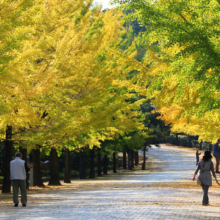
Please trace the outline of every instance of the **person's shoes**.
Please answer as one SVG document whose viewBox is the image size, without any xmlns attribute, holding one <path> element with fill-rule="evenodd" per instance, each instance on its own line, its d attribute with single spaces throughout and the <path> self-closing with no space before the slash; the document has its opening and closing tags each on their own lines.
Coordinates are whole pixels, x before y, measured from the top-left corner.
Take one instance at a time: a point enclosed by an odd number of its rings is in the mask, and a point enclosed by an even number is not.
<svg viewBox="0 0 220 220">
<path fill-rule="evenodd" d="M 13 207 L 18 207 L 18 203 L 17 203 L 13 205 L 15 206 Z"/>
<path fill-rule="evenodd" d="M 23 204 L 23 207 L 26 207 L 26 204 Z"/>
</svg>

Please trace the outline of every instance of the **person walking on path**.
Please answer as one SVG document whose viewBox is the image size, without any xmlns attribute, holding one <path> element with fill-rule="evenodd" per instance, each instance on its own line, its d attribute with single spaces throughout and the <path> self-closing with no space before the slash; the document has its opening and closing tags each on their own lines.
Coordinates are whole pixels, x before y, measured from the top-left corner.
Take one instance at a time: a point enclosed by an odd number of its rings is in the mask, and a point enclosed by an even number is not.
<svg viewBox="0 0 220 220">
<path fill-rule="evenodd" d="M 201 155 L 201 154 L 197 149 L 196 154 L 196 167 L 198 165 L 199 161 L 199 155 Z"/>
<path fill-rule="evenodd" d="M 210 185 L 211 187 L 212 185 L 212 179 L 210 171 L 211 171 L 213 176 L 214 176 L 217 183 L 218 183 L 218 181 L 215 174 L 214 169 L 214 168 L 213 164 L 211 160 L 212 156 L 210 153 L 210 151 L 205 151 L 204 155 L 203 156 L 202 161 L 199 162 L 193 178 L 193 182 L 195 179 L 195 177 L 199 170 L 200 170 L 199 179 L 200 180 L 203 191 L 203 196 L 202 205 L 209 205 L 208 190 Z"/>
<path fill-rule="evenodd" d="M 219 148 L 220 141 L 220 137 L 214 145 L 213 154 L 214 158 L 215 156 L 216 162 L 216 173 L 220 173 L 219 171 L 219 167 L 220 155 L 220 146 Z"/>
<path fill-rule="evenodd" d="M 27 202 L 26 183 L 26 172 L 30 171 L 25 161 L 23 160 L 22 159 L 22 154 L 19 152 L 18 151 L 15 155 L 15 159 L 14 160 L 10 162 L 10 177 L 12 181 L 13 185 L 13 197 L 14 207 L 18 207 L 18 202 L 19 204 L 18 197 L 18 191 L 20 187 L 21 195 L 21 202 L 23 206 L 24 207 L 25 207 Z"/>
</svg>

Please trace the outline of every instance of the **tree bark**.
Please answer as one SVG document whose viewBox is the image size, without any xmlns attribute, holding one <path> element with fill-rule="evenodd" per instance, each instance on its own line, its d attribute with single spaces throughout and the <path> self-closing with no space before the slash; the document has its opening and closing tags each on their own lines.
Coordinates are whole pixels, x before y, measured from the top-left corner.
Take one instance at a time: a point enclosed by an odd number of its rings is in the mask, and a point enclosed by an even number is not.
<svg viewBox="0 0 220 220">
<path fill-rule="evenodd" d="M 178 133 L 176 133 L 176 145 L 179 146 L 179 144 Z"/>
<path fill-rule="evenodd" d="M 134 153 L 135 159 L 135 166 L 139 165 L 138 164 L 138 152 L 135 151 Z"/>
<path fill-rule="evenodd" d="M 146 157 L 145 153 L 146 151 L 146 147 L 144 147 L 143 158 L 142 170 L 145 170 Z"/>
<path fill-rule="evenodd" d="M 28 163 L 27 158 L 27 149 L 25 148 L 19 147 L 19 149 L 22 154 L 22 158 L 26 163 L 27 164 L 28 164 L 27 161 Z M 26 189 L 29 189 L 29 174 L 30 173 L 26 172 Z"/>
<path fill-rule="evenodd" d="M 202 150 L 202 140 L 199 144 L 199 150 Z"/>
<path fill-rule="evenodd" d="M 48 185 L 54 185 L 52 186 L 61 185 L 60 181 L 59 180 L 59 161 L 57 151 L 55 148 L 52 148 L 50 153 L 51 161 L 50 167 L 51 173 L 50 181 L 49 181 Z"/>
<path fill-rule="evenodd" d="M 117 153 L 113 152 L 113 173 L 117 173 L 116 168 L 116 154 Z"/>
<path fill-rule="evenodd" d="M 102 176 L 101 169 L 101 148 L 98 148 L 98 176 Z"/>
<path fill-rule="evenodd" d="M 65 151 L 65 170 L 64 183 L 71 183 L 70 172 L 70 152 L 68 148 L 66 148 Z"/>
<path fill-rule="evenodd" d="M 9 193 L 11 192 L 11 188 L 10 171 L 10 162 L 12 158 L 12 146 L 13 148 L 12 139 L 12 126 L 7 126 L 6 129 L 6 136 L 5 149 L 5 153 L 4 170 L 4 176 L 2 189 L 2 193 Z"/>
<path fill-rule="evenodd" d="M 104 168 L 103 173 L 106 174 L 107 174 L 107 155 L 105 155 L 104 158 Z"/>
<path fill-rule="evenodd" d="M 94 148 L 90 149 L 90 178 L 95 178 L 94 162 Z"/>
<path fill-rule="evenodd" d="M 131 170 L 132 170 L 133 166 L 132 168 L 132 161 L 133 157 L 132 159 L 132 153 L 130 149 L 128 151 L 128 169 Z"/>
<path fill-rule="evenodd" d="M 134 168 L 134 152 L 135 151 L 131 150 L 131 154 L 132 162 L 132 168 Z"/>
<path fill-rule="evenodd" d="M 81 151 L 80 149 L 80 179 L 85 179 L 86 178 L 85 165 L 85 153 L 83 148 Z"/>
<path fill-rule="evenodd" d="M 190 135 L 188 135 L 188 147 L 191 148 L 192 146 L 192 142 L 191 141 L 192 139 Z"/>
<path fill-rule="evenodd" d="M 38 148 L 32 150 L 33 160 L 33 186 L 37 186 L 40 187 L 44 186 L 42 179 L 41 169 L 40 162 L 40 149 Z"/>
<path fill-rule="evenodd" d="M 123 154 L 123 169 L 127 169 L 126 155 L 126 151 L 124 149 Z"/>
</svg>

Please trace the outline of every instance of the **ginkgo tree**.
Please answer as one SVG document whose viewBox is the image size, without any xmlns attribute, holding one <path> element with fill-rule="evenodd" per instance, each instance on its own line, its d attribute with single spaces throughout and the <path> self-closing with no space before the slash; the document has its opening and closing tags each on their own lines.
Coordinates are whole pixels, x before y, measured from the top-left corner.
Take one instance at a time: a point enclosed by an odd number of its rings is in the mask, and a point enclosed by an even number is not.
<svg viewBox="0 0 220 220">
<path fill-rule="evenodd" d="M 91 8 L 92 1 L 70 0 L 63 1 L 53 0 L 45 1 L 35 0 L 31 1 L 3 1 L 5 13 L 2 13 L 1 27 L 5 28 L 10 42 L 20 42 L 13 47 L 7 48 L 3 39 L 1 45 L 5 52 L 11 58 L 5 62 L 1 77 L 1 82 L 8 90 L 12 88 L 10 93 L 2 92 L 2 100 L 7 103 L 7 111 L 2 112 L 0 128 L 3 132 L 7 125 L 13 126 L 13 139 L 23 140 L 20 145 L 30 150 L 44 146 L 54 150 L 65 141 L 72 140 L 76 142 L 78 148 L 88 145 L 92 148 L 94 145 L 99 146 L 101 140 L 112 138 L 117 133 L 122 135 L 137 128 L 141 130 L 144 125 L 136 116 L 138 112 L 136 110 L 145 99 L 141 99 L 133 104 L 127 101 L 132 95 L 130 91 L 135 90 L 142 95 L 146 90 L 138 81 L 138 75 L 130 80 L 126 78 L 131 69 L 144 70 L 143 66 L 133 59 L 134 53 L 128 57 L 115 50 L 120 41 L 119 35 L 123 30 L 123 23 L 120 12 L 112 10 L 102 13 L 99 8 Z M 7 10 L 12 10 L 13 18 L 7 17 Z M 5 26 L 7 19 L 11 21 L 10 28 Z M 11 82 L 7 81 L 7 76 L 11 76 Z"/>
<path fill-rule="evenodd" d="M 87 4 L 83 1 L 76 1 L 73 5 L 73 1 L 65 1 L 60 4 L 55 1 L 49 1 L 42 4 L 40 0 L 36 8 L 40 7 L 44 10 L 32 18 L 33 25 L 29 17 L 30 26 L 35 26 L 34 32 L 31 39 L 26 41 L 22 52 L 17 51 L 18 55 L 15 61 L 15 67 L 17 71 L 24 75 L 28 88 L 27 90 L 29 103 L 35 111 L 37 116 L 41 118 L 40 124 L 35 123 L 39 129 L 46 130 L 45 128 L 49 127 L 54 131 L 59 131 L 59 127 L 66 126 L 68 130 L 73 129 L 70 133 L 80 134 L 88 130 L 89 126 L 97 126 L 98 129 L 101 124 L 101 114 L 105 122 L 108 115 L 112 117 L 116 110 L 127 111 L 120 106 L 124 101 L 130 97 L 129 90 L 138 89 L 138 86 L 134 86 L 131 82 L 124 80 L 128 71 L 129 70 L 123 69 L 123 61 L 126 65 L 129 59 L 122 58 L 114 54 L 114 49 L 117 44 L 117 40 L 118 34 L 121 30 L 122 24 L 119 19 L 121 15 L 111 11 L 104 13 L 89 10 L 91 0 Z M 132 104 L 135 109 L 142 101 Z M 47 111 L 47 116 L 42 119 L 42 115 Z M 35 140 L 42 144 L 37 135 Z M 92 117 L 99 117 L 99 120 L 93 120 Z M 50 141 L 52 133 L 48 134 Z M 67 137 L 68 132 L 63 131 Z M 53 18 L 48 21 L 47 17 Z M 30 123 L 25 126 L 29 128 Z M 28 17 L 29 14 L 22 15 Z"/>
<path fill-rule="evenodd" d="M 12 124 L 14 127 L 15 124 L 20 126 L 23 122 L 27 123 L 29 122 L 28 118 L 32 117 L 32 121 L 39 121 L 34 112 L 28 101 L 22 97 L 26 96 L 25 90 L 26 84 L 24 83 L 24 79 L 21 74 L 14 69 L 14 61 L 17 55 L 13 52 L 21 49 L 30 32 L 30 28 L 24 24 L 27 22 L 22 18 L 21 14 L 27 11 L 32 5 L 33 1 L 25 1 L 21 0 L 15 1 L 10 1 L 6 0 L 0 2 L 0 48 L 0 82 L 1 92 L 0 107 L 1 105 L 0 115 L 1 121 L 0 123 L 1 135 L 3 131 L 1 138 L 5 140 L 5 130 L 6 132 L 6 139 L 5 144 L 6 154 L 4 166 L 5 174 L 4 179 L 3 186 L 2 190 L 6 192 L 10 190 L 10 181 L 9 165 L 11 157 L 12 148 L 12 144 L 10 140 L 12 137 Z M 22 106 L 22 110 L 18 112 L 19 106 Z"/>
<path fill-rule="evenodd" d="M 153 104 L 158 108 L 157 111 L 161 113 L 161 117 L 168 124 L 172 124 L 172 132 L 182 132 L 191 135 L 199 135 L 199 138 L 206 141 L 213 142 L 219 137 L 220 118 L 219 111 L 220 104 L 219 93 L 220 86 L 219 81 L 219 59 L 220 55 L 219 50 L 219 14 L 220 2 L 217 0 L 199 1 L 193 0 L 165 0 L 151 1 L 133 0 L 129 1 L 125 0 L 117 0 L 116 2 L 120 3 L 123 10 L 135 10 L 135 13 L 131 14 L 128 19 L 132 19 L 137 18 L 142 25 L 149 24 L 145 33 L 141 39 L 147 49 L 146 64 L 149 68 L 146 79 L 149 83 L 148 87 L 149 95 L 154 98 Z"/>
</svg>

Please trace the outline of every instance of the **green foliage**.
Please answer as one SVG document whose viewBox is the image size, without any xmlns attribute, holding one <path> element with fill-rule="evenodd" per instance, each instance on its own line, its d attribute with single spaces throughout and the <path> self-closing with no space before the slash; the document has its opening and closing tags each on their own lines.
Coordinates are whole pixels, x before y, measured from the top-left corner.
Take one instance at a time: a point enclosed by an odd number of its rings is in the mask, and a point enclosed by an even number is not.
<svg viewBox="0 0 220 220">
<path fill-rule="evenodd" d="M 193 140 L 191 141 L 193 146 L 194 147 L 198 147 L 199 143 L 198 140 Z"/>
<path fill-rule="evenodd" d="M 148 144 L 155 144 L 164 143 L 166 139 L 166 138 L 170 133 L 170 126 L 166 126 L 164 122 L 160 119 L 157 118 L 160 116 L 160 113 L 159 113 L 155 111 L 155 107 L 151 104 L 151 100 L 147 100 L 144 104 L 141 105 L 141 110 L 144 114 L 145 115 L 145 119 L 144 121 L 145 125 L 149 130 L 150 135 L 151 137 L 147 140 Z"/>
<path fill-rule="evenodd" d="M 124 23 L 125 31 L 121 36 L 121 38 L 122 38 L 120 43 L 119 46 L 121 52 L 126 52 L 124 53 L 129 54 L 129 52 L 134 51 L 136 50 L 137 54 L 133 58 L 141 62 L 146 53 L 146 51 L 145 46 L 144 48 L 142 42 L 140 39 L 142 35 L 142 33 L 146 30 L 145 26 L 141 26 L 136 19 L 132 21 L 128 21 Z M 126 16 L 127 15 L 134 13 L 135 12 L 131 11 L 128 10 L 123 12 Z"/>
<path fill-rule="evenodd" d="M 219 27 L 220 15 L 220 1 L 216 0 L 199 1 L 197 0 L 161 0 L 157 1 L 151 0 L 147 1 L 143 0 L 116 0 L 113 2 L 120 3 L 122 11 L 128 10 L 136 12 L 127 16 L 127 20 L 133 21 L 137 19 L 141 26 L 150 23 L 150 26 L 142 36 L 142 44 L 149 53 L 147 58 L 150 62 L 148 76 L 151 81 L 149 88 L 149 93 L 156 98 L 154 102 L 167 124 L 172 124 L 172 128 L 173 132 L 184 133 L 192 135 L 199 135 L 200 139 L 214 142 L 219 137 L 220 99 L 220 83 L 219 79 L 220 73 L 220 67 L 219 63 L 220 55 L 220 31 Z"/>
<path fill-rule="evenodd" d="M 189 140 L 187 136 L 183 134 L 182 135 L 178 135 L 178 139 L 180 147 L 181 146 L 188 147 L 189 145 Z M 176 135 L 172 134 L 170 134 L 166 139 L 167 143 L 174 144 L 172 145 L 177 145 Z"/>
<path fill-rule="evenodd" d="M 188 147 L 189 143 L 188 137 L 186 136 L 180 136 L 179 140 L 179 144 L 180 146 L 184 146 Z"/>
<path fill-rule="evenodd" d="M 176 137 L 175 136 L 171 134 L 172 135 L 167 136 L 166 138 L 166 142 L 171 144 L 176 145 Z"/>
<path fill-rule="evenodd" d="M 209 150 L 209 143 L 202 143 L 202 149 L 205 150 Z"/>
</svg>

